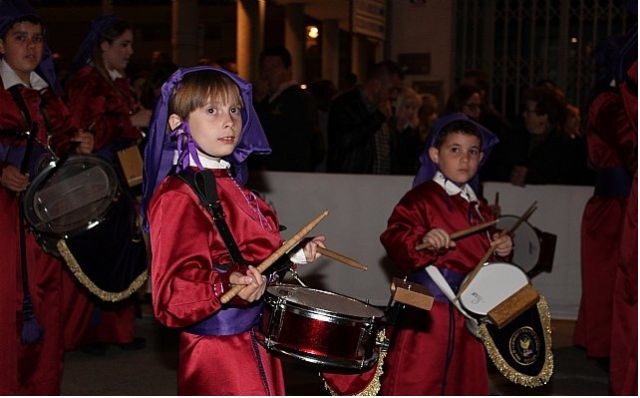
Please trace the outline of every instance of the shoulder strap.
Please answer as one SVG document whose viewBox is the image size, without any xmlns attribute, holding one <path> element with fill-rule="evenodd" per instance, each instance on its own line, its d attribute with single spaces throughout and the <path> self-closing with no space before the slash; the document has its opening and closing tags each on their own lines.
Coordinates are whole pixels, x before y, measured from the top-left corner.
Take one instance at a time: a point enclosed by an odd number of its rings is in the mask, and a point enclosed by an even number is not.
<svg viewBox="0 0 640 398">
<path fill-rule="evenodd" d="M 8 90 L 12 96 L 24 119 L 28 130 L 24 133 L 27 137 L 27 143 L 25 152 L 20 169 L 20 173 L 24 174 L 27 172 L 29 167 L 31 154 L 33 149 L 33 143 L 35 139 L 35 135 L 37 134 L 37 129 L 35 125 L 32 121 L 31 115 L 18 89 L 18 84 L 9 88 Z"/>
<path fill-rule="evenodd" d="M 234 238 L 225 220 L 224 212 L 217 194 L 215 178 L 213 174 L 209 172 L 195 172 L 189 168 L 175 175 L 185 182 L 196 194 L 199 198 L 202 204 L 211 216 L 232 258 L 236 263 L 244 265 L 246 262 L 242 256 Z"/>
</svg>

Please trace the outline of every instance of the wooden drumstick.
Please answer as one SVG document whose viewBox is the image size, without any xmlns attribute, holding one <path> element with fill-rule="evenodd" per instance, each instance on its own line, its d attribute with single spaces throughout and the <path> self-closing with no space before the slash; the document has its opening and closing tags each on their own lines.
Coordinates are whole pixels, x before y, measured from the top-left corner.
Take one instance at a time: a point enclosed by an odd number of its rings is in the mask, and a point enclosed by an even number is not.
<svg viewBox="0 0 640 398">
<path fill-rule="evenodd" d="M 458 297 L 462 293 L 470 282 L 480 270 L 485 262 L 489 259 L 494 250 L 494 246 L 492 243 L 489 248 L 485 253 L 474 269 L 469 273 L 461 285 L 459 289 Z M 502 231 L 499 235 L 499 237 L 513 234 L 518 227 L 531 216 L 536 209 L 537 201 L 534 202 L 508 231 Z"/>
<path fill-rule="evenodd" d="M 300 242 L 300 241 L 328 215 L 328 210 L 325 210 L 313 220 L 303 227 L 280 247 L 255 268 L 261 273 L 262 273 L 266 270 L 279 258 Z M 228 303 L 232 298 L 236 296 L 238 292 L 242 290 L 247 285 L 235 285 L 220 298 L 220 302 L 224 304 Z"/>
<path fill-rule="evenodd" d="M 480 224 L 478 224 L 466 229 L 457 231 L 451 234 L 450 237 L 453 240 L 455 240 L 474 233 L 483 230 L 496 224 L 499 220 L 494 220 Z M 427 243 L 421 243 L 414 248 L 417 250 L 430 249 L 432 248 L 431 244 Z"/>
<path fill-rule="evenodd" d="M 522 223 L 528 219 L 533 213 L 537 208 L 537 201 L 534 201 L 533 203 L 517 221 L 506 233 L 507 234 L 512 235 Z"/>
<path fill-rule="evenodd" d="M 367 271 L 367 266 L 360 263 L 355 260 L 336 252 L 329 249 L 318 246 L 316 250 L 323 255 L 333 259 L 344 264 L 354 268 Z"/>
</svg>

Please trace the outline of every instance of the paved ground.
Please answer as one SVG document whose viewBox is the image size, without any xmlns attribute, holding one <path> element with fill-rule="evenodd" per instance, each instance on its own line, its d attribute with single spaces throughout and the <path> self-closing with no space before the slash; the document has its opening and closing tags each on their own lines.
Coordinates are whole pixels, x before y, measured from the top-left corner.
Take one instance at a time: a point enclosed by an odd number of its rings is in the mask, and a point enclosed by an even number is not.
<svg viewBox="0 0 640 398">
<path fill-rule="evenodd" d="M 147 347 L 138 351 L 125 351 L 111 345 L 104 356 L 95 356 L 79 351 L 67 353 L 65 359 L 65 369 L 62 390 L 62 395 L 176 395 L 177 334 L 162 327 L 148 314 L 139 319 L 137 324 L 139 335 L 147 339 Z M 517 386 L 507 381 L 497 371 L 492 371 L 490 377 L 492 395 L 607 395 L 607 372 L 596 361 L 586 358 L 583 350 L 573 347 L 570 343 L 570 337 L 573 330 L 573 321 L 554 321 L 553 325 L 554 337 L 555 372 L 552 381 L 544 387 L 532 389 Z M 288 395 L 329 395 L 324 389 L 316 368 L 302 362 L 284 358 L 287 391 Z"/>
</svg>

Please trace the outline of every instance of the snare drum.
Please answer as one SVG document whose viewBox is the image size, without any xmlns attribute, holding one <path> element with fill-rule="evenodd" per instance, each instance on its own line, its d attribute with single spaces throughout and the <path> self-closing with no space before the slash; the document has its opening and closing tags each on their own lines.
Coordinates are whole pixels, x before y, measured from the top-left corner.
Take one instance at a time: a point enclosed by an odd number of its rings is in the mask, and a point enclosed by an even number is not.
<svg viewBox="0 0 640 398">
<path fill-rule="evenodd" d="M 360 370 L 372 367 L 378 360 L 379 351 L 376 345 L 376 336 L 383 327 L 382 319 L 384 314 L 381 310 L 352 298 L 329 292 L 294 285 L 277 285 L 267 288 L 266 303 L 261 317 L 260 328 L 263 335 L 259 341 L 269 349 L 311 363 L 340 368 Z"/>
<path fill-rule="evenodd" d="M 108 162 L 95 155 L 72 156 L 62 163 L 50 162 L 35 178 L 25 193 L 23 202 L 25 218 L 42 246 L 49 253 L 63 258 L 79 281 L 100 298 L 106 301 L 119 301 L 131 295 L 146 279 L 146 249 L 136 224 L 136 214 L 132 199 L 122 191 L 116 172 Z"/>
</svg>

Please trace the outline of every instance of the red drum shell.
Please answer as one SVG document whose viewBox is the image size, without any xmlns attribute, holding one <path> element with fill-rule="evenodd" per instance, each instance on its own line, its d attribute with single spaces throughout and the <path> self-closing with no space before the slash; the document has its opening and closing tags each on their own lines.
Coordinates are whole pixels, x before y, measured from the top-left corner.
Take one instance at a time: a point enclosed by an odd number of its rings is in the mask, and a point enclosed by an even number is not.
<svg viewBox="0 0 640 398">
<path fill-rule="evenodd" d="M 262 334 L 261 341 L 268 349 L 312 363 L 333 367 L 362 370 L 369 368 L 377 362 L 378 352 L 376 345 L 376 335 L 383 326 L 381 322 L 383 311 L 351 298 L 325 291 L 290 285 L 276 285 L 268 288 L 266 302 L 262 315 L 260 326 Z"/>
</svg>

